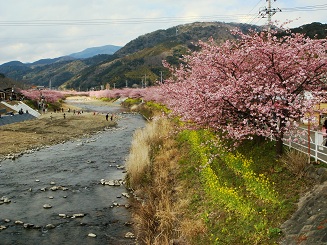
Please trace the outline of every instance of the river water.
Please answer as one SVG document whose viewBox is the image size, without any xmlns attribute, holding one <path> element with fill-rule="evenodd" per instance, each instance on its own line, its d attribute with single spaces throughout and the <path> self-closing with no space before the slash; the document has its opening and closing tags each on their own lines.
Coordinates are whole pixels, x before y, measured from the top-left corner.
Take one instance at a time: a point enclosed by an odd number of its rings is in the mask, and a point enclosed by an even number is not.
<svg viewBox="0 0 327 245">
<path fill-rule="evenodd" d="M 144 119 L 139 115 L 121 113 L 121 108 L 112 106 L 96 106 L 92 104 L 74 103 L 85 110 L 115 113 L 120 118 L 116 127 L 99 133 L 87 138 L 56 145 L 26 154 L 15 160 L 7 160 L 0 162 L 0 197 L 2 201 L 0 207 L 0 228 L 7 228 L 0 230 L 0 244 L 4 245 L 69 244 L 110 244 L 114 245 L 135 244 L 135 240 L 125 237 L 126 233 L 134 231 L 130 225 L 131 215 L 128 205 L 128 198 L 124 195 L 127 191 L 123 184 L 119 186 L 101 185 L 101 180 L 114 180 L 122 182 L 125 175 L 123 167 L 130 148 L 133 132 L 145 125 Z"/>
</svg>

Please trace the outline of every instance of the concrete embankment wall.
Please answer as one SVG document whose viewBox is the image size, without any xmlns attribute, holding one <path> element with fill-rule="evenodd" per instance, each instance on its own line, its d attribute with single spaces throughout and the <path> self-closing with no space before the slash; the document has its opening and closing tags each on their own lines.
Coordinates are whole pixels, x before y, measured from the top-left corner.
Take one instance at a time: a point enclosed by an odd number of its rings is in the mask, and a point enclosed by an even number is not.
<svg viewBox="0 0 327 245">
<path fill-rule="evenodd" d="M 14 115 L 8 115 L 8 113 L 4 114 L 1 115 L 0 122 L 0 126 L 13 123 L 20 122 L 27 120 L 30 120 L 40 116 L 41 114 L 37 111 L 20 101 L 16 103 L 18 104 L 12 105 L 3 101 L 1 103 L 12 110 L 13 114 Z M 18 113 L 21 109 L 24 113 L 22 114 L 18 114 Z"/>
</svg>

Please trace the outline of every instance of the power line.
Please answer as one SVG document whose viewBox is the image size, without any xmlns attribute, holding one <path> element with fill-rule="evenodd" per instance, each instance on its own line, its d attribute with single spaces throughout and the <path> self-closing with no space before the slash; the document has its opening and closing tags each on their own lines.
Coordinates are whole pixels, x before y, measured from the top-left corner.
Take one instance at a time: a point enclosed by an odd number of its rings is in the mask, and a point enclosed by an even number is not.
<svg viewBox="0 0 327 245">
<path fill-rule="evenodd" d="M 320 5 L 306 6 L 302 7 L 286 8 L 282 8 L 282 11 L 285 12 L 290 12 L 307 11 L 318 11 L 327 10 L 327 4 L 324 4 Z"/>
<path fill-rule="evenodd" d="M 257 25 L 262 19 L 262 18 L 258 12 L 257 16 L 248 24 Z M 253 22 L 254 21 L 256 22 Z"/>
<path fill-rule="evenodd" d="M 259 0 L 257 4 L 250 10 L 249 15 L 256 7 L 257 9 L 257 7 L 259 4 L 259 2 L 260 4 L 262 0 Z"/>
<path fill-rule="evenodd" d="M 298 7 L 288 8 L 283 8 L 271 9 L 272 14 L 279 12 L 285 13 L 286 12 L 297 12 L 314 11 L 312 12 L 321 11 L 326 11 L 327 9 L 327 4 L 322 4 L 320 5 L 315 5 Z M 252 23 L 258 18 L 264 18 L 266 13 L 271 11 L 268 10 L 270 9 L 264 8 L 260 10 L 259 14 L 252 19 L 249 24 L 253 24 L 255 25 L 261 20 L 256 21 L 256 23 Z M 260 13 L 260 12 L 264 12 L 262 13 Z"/>
<path fill-rule="evenodd" d="M 119 24 L 135 24 L 158 23 L 164 23 L 185 21 L 196 20 L 198 21 L 203 20 L 208 20 L 217 21 L 217 19 L 222 20 L 233 20 L 246 17 L 246 15 L 238 14 L 236 15 L 222 15 L 200 16 L 173 17 L 146 18 L 138 18 L 116 19 L 96 19 L 74 20 L 35 20 L 13 21 L 0 21 L 0 26 L 49 26 L 72 25 L 98 25 Z"/>
<path fill-rule="evenodd" d="M 257 14 L 253 16 L 253 17 L 250 21 L 246 22 L 249 24 L 253 24 L 253 20 L 254 22 L 257 18 L 258 20 L 259 14 L 258 12 Z M 255 9 L 256 9 L 258 5 L 263 1 L 261 0 L 259 0 L 257 4 L 250 10 L 249 14 Z"/>
<path fill-rule="evenodd" d="M 263 17 L 261 18 L 266 18 L 267 16 L 267 21 L 268 29 L 270 29 L 271 21 L 272 16 L 278 12 L 281 12 L 281 9 L 277 8 L 272 8 L 271 5 L 271 0 L 267 0 L 267 7 L 259 11 L 260 15 Z M 275 1 L 277 0 L 273 0 Z"/>
<path fill-rule="evenodd" d="M 55 20 L 32 20 L 0 21 L 0 26 L 20 26 L 24 27 L 29 26 L 36 26 L 34 27 L 43 26 L 88 26 L 107 25 L 122 24 L 126 25 L 141 24 L 166 23 L 193 21 L 238 21 L 241 19 L 250 19 L 250 23 L 251 23 L 258 18 L 272 15 L 279 11 L 286 12 L 311 11 L 323 11 L 327 10 L 327 4 L 323 4 L 319 5 L 315 5 L 299 7 L 287 8 L 266 8 L 259 11 L 259 14 L 244 14 L 222 15 L 195 16 L 175 17 L 168 17 L 146 18 L 132 18 L 110 19 L 71 19 L 63 20 L 65 19 Z M 250 13 L 257 7 L 262 0 L 261 0 L 251 9 Z"/>
</svg>

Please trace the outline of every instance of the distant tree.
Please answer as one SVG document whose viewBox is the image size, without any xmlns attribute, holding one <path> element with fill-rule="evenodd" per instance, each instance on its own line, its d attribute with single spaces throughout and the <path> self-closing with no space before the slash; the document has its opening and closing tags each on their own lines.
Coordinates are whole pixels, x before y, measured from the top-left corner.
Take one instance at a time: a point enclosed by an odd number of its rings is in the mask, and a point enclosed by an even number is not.
<svg viewBox="0 0 327 245">
<path fill-rule="evenodd" d="M 176 69 L 171 68 L 173 76 L 162 87 L 162 92 L 165 96 L 166 102 L 175 113 L 181 115 L 183 119 L 192 121 L 203 127 L 209 127 L 224 132 L 226 137 L 238 140 L 252 137 L 253 135 L 272 136 L 276 139 L 276 154 L 282 154 L 282 138 L 287 131 L 297 127 L 296 121 L 312 110 L 314 105 L 321 100 L 321 88 L 325 83 L 327 68 L 327 61 L 326 57 L 327 43 L 326 39 L 318 40 L 313 40 L 305 37 L 301 34 L 294 34 L 278 38 L 272 33 L 263 32 L 259 33 L 253 31 L 248 34 L 237 32 L 233 33 L 241 38 L 237 40 L 227 41 L 223 45 L 218 45 L 212 40 L 206 43 L 200 42 L 200 51 L 184 57 L 185 64 Z M 310 91 L 312 99 L 308 100 L 304 95 L 304 91 Z"/>
<path fill-rule="evenodd" d="M 314 23 L 304 25 L 297 28 L 292 29 L 292 32 L 297 33 L 301 33 L 311 38 L 316 38 L 321 39 L 326 38 L 327 34 L 327 24 L 323 24 L 318 22 L 312 22 Z"/>
<path fill-rule="evenodd" d="M 51 90 L 38 90 L 33 89 L 29 90 L 21 90 L 21 92 L 26 98 L 37 101 L 43 99 L 47 102 L 48 102 L 52 103 L 64 98 L 64 94 L 59 91 Z"/>
</svg>

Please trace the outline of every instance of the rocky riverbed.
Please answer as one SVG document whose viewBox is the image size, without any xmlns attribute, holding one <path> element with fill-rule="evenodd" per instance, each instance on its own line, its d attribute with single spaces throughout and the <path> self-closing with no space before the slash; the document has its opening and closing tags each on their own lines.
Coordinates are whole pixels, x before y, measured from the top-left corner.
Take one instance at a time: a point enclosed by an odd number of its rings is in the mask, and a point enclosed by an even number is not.
<svg viewBox="0 0 327 245">
<path fill-rule="evenodd" d="M 124 166 L 133 133 L 136 128 L 143 127 L 145 123 L 141 116 L 129 114 L 120 114 L 119 109 L 101 107 L 102 112 L 108 111 L 116 114 L 119 119 L 116 127 L 108 128 L 104 131 L 100 131 L 92 136 L 81 138 L 50 146 L 29 150 L 24 154 L 6 158 L 0 162 L 0 228 L 1 244 L 136 244 L 131 224 L 131 217 L 129 201 L 130 194 L 124 185 L 125 170 Z"/>
</svg>

